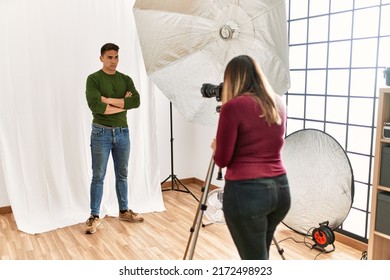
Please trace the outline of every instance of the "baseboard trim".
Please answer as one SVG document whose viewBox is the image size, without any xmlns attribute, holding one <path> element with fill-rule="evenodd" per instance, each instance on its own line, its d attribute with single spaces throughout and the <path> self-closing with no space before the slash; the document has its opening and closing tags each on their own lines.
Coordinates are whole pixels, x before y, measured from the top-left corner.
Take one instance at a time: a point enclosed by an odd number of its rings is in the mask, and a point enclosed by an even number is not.
<svg viewBox="0 0 390 280">
<path fill-rule="evenodd" d="M 12 213 L 12 209 L 11 206 L 6 206 L 4 207 L 0 207 L 0 214 L 3 214 Z"/>
<path fill-rule="evenodd" d="M 335 240 L 343 244 L 351 247 L 355 249 L 363 252 L 368 250 L 368 245 L 365 243 L 350 237 L 339 233 L 338 232 L 334 232 L 335 236 Z"/>
</svg>

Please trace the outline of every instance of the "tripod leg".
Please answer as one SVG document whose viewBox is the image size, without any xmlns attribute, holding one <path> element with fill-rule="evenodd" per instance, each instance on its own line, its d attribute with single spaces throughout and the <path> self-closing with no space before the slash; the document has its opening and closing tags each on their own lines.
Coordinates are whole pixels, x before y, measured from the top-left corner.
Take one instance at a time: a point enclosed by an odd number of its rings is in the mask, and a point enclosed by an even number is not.
<svg viewBox="0 0 390 280">
<path fill-rule="evenodd" d="M 175 176 L 177 175 L 174 175 L 173 180 L 177 186 L 177 188 L 172 190 L 188 193 L 191 194 L 195 199 L 196 200 L 199 202 L 199 200 L 184 184 Z M 178 185 L 178 182 L 184 189 L 185 190 L 181 190 Z"/>
<path fill-rule="evenodd" d="M 276 237 L 273 237 L 273 241 L 278 251 L 278 252 L 283 260 L 285 260 L 285 258 L 283 254 L 284 252 L 284 250 L 280 248 L 279 244 L 278 243 L 275 238 Z"/>
<path fill-rule="evenodd" d="M 172 175 L 170 175 L 160 183 L 162 184 L 160 185 L 163 185 L 168 179 L 172 177 Z"/>
<path fill-rule="evenodd" d="M 215 164 L 213 158 L 211 158 L 211 159 L 206 177 L 205 184 L 204 188 L 202 190 L 202 194 L 201 199 L 199 203 L 196 215 L 192 226 L 190 230 L 190 236 L 187 245 L 184 257 L 183 259 L 186 260 L 191 260 L 193 257 L 194 252 L 199 232 L 202 222 L 202 220 L 203 214 L 207 207 L 206 204 L 208 193 Z"/>
</svg>

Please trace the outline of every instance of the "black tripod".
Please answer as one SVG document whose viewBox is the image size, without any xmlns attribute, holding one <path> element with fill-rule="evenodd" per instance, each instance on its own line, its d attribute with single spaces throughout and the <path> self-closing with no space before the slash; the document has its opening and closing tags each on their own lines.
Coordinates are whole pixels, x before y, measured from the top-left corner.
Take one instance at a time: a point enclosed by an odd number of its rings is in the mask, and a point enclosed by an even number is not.
<svg viewBox="0 0 390 280">
<path fill-rule="evenodd" d="M 194 253 L 197 240 L 202 222 L 203 215 L 207 208 L 206 204 L 212 177 L 215 165 L 214 161 L 212 156 L 210 162 L 205 181 L 205 185 L 202 189 L 202 194 L 194 220 L 193 224 L 190 230 L 190 236 L 187 245 L 183 260 L 192 260 Z M 282 259 L 285 260 L 284 256 L 283 254 L 284 250 L 280 248 L 275 238 L 273 236 L 273 241 Z M 219 170 L 218 179 L 220 179 L 221 175 L 221 170 Z"/>
<path fill-rule="evenodd" d="M 189 193 L 198 201 L 199 201 L 197 197 L 180 181 L 174 173 L 173 156 L 173 140 L 174 142 L 173 133 L 173 123 L 172 118 L 173 120 L 172 113 L 172 104 L 170 101 L 170 135 L 171 155 L 171 173 L 166 179 L 161 182 L 161 186 L 162 185 L 169 179 L 171 179 L 171 188 L 169 189 L 163 189 L 163 191 L 167 191 L 170 190 L 182 192 Z M 185 189 L 179 189 L 181 185 Z"/>
</svg>

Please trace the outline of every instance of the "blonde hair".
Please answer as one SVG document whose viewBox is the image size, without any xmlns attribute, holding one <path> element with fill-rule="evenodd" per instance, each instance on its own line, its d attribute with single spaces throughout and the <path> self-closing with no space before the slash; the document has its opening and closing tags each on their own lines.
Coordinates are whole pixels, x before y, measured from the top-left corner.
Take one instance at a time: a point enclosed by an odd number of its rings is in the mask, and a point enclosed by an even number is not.
<svg viewBox="0 0 390 280">
<path fill-rule="evenodd" d="M 227 66 L 224 73 L 224 83 L 222 91 L 222 102 L 224 103 L 238 96 L 245 94 L 249 94 L 256 98 L 263 113 L 258 117 L 264 117 L 265 121 L 270 125 L 274 123 L 280 125 L 282 121 L 279 111 L 279 100 L 276 100 L 276 95 L 258 64 L 250 57 L 246 55 L 241 55 L 232 59 Z"/>
</svg>

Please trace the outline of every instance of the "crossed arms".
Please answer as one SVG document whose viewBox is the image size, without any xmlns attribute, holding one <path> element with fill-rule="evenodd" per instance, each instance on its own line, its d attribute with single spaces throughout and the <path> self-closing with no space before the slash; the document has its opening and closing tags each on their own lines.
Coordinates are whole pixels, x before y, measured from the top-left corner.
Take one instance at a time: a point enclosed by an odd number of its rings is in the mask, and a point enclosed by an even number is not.
<svg viewBox="0 0 390 280">
<path fill-rule="evenodd" d="M 124 109 L 124 99 L 125 98 L 129 97 L 133 94 L 130 92 L 126 92 L 125 96 L 122 98 L 109 98 L 102 96 L 101 97 L 101 101 L 107 105 L 106 109 L 104 113 L 106 115 L 113 114 L 121 112 L 126 111 L 126 109 Z"/>
</svg>

